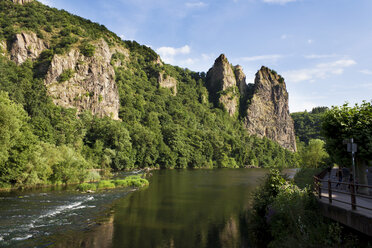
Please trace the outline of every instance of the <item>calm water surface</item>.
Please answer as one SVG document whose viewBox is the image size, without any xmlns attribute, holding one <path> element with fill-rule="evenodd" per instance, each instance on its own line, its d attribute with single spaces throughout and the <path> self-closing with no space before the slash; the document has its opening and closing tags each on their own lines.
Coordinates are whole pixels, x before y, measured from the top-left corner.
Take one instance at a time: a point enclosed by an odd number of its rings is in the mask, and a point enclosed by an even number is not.
<svg viewBox="0 0 372 248">
<path fill-rule="evenodd" d="M 219 170 L 170 170 L 154 171 L 148 188 L 133 192 L 129 189 L 113 190 L 90 194 L 80 194 L 71 190 L 49 192 L 35 192 L 24 195 L 11 195 L 0 197 L 0 247 L 122 247 L 140 248 L 153 247 L 250 247 L 247 232 L 246 216 L 251 200 L 252 193 L 268 170 L 261 169 L 221 169 Z"/>
</svg>

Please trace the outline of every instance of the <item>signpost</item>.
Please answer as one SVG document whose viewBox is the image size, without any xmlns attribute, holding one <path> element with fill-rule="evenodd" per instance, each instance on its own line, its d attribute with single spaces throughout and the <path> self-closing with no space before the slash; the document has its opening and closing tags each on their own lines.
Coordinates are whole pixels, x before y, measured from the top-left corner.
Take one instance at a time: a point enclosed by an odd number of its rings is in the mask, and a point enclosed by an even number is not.
<svg viewBox="0 0 372 248">
<path fill-rule="evenodd" d="M 347 151 L 352 153 L 352 161 L 353 179 L 353 184 L 351 185 L 352 193 L 352 209 L 355 210 L 356 208 L 355 203 L 356 205 L 355 193 L 356 195 L 355 188 L 356 177 L 355 160 L 355 154 L 357 151 L 357 145 L 354 141 L 352 137 L 351 139 L 347 139 L 343 141 L 344 142 L 342 143 L 347 145 Z"/>
</svg>

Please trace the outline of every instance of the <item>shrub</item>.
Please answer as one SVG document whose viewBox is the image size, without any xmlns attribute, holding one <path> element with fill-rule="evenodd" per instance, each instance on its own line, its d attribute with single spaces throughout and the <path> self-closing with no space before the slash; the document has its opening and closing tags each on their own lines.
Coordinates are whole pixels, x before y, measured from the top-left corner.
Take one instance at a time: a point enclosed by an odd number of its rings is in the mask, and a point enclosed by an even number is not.
<svg viewBox="0 0 372 248">
<path fill-rule="evenodd" d="M 80 47 L 80 51 L 83 55 L 87 57 L 91 57 L 94 56 L 95 50 L 95 46 L 91 44 L 87 43 L 83 43 Z"/>
<path fill-rule="evenodd" d="M 66 69 L 68 70 L 64 70 L 59 77 L 58 80 L 59 83 L 63 83 L 63 82 L 67 81 L 72 78 L 75 73 L 75 71 L 71 69 Z"/>
<path fill-rule="evenodd" d="M 99 181 L 101 178 L 100 174 L 96 171 L 89 171 L 89 173 L 87 175 L 86 180 L 89 181 L 93 182 L 94 181 Z"/>
<path fill-rule="evenodd" d="M 129 185 L 129 181 L 127 180 L 117 180 L 113 181 L 117 188 L 118 187 L 128 187 Z"/>
<path fill-rule="evenodd" d="M 86 183 L 81 183 L 83 184 L 79 184 L 77 187 L 77 190 L 82 191 L 80 192 L 94 191 L 97 189 L 97 185 L 96 184 Z"/>
<path fill-rule="evenodd" d="M 108 180 L 103 180 L 99 182 L 97 186 L 97 189 L 108 189 L 115 188 L 115 184 Z"/>
</svg>

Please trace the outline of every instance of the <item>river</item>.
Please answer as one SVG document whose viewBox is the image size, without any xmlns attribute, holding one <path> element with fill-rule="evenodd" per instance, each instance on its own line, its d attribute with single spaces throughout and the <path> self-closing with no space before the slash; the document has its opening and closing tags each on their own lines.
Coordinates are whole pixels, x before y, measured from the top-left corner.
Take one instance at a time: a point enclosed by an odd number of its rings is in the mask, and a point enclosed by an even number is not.
<svg viewBox="0 0 372 248">
<path fill-rule="evenodd" d="M 218 169 L 214 170 L 166 170 L 154 171 L 150 181 L 149 187 L 135 191 L 131 189 L 123 189 L 107 190 L 89 194 L 82 194 L 75 191 L 73 187 L 62 189 L 37 190 L 4 194 L 0 195 L 0 247 L 90 247 L 94 248 L 117 247 L 143 248 L 150 247 L 250 247 L 249 243 L 246 217 L 252 198 L 252 193 L 267 172 L 265 169 Z M 288 170 L 288 174 L 293 174 L 294 170 Z"/>
</svg>

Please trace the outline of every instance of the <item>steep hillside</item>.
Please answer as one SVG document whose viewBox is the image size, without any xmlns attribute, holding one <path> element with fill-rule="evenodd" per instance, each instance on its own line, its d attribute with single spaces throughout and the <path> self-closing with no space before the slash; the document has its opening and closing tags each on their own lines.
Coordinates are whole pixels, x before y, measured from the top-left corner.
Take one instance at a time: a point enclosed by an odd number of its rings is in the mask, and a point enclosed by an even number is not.
<svg viewBox="0 0 372 248">
<path fill-rule="evenodd" d="M 4 0 L 0 4 L 0 43 L 2 48 L 0 58 L 0 110 L 14 118 L 0 126 L 2 133 L 7 133 L 0 140 L 0 147 L 6 147 L 0 159 L 0 186 L 82 181 L 96 177 L 96 171 L 118 170 L 149 167 L 172 168 L 203 167 L 241 167 L 252 165 L 264 167 L 295 166 L 297 156 L 268 139 L 250 136 L 239 118 L 230 117 L 229 113 L 211 104 L 204 73 L 198 73 L 163 63 L 154 51 L 135 42 L 123 41 L 103 26 L 54 8 L 50 8 L 36 1 L 20 4 Z M 236 91 L 245 91 L 244 76 L 240 67 L 232 68 Z"/>
</svg>

